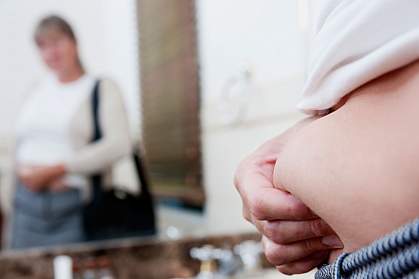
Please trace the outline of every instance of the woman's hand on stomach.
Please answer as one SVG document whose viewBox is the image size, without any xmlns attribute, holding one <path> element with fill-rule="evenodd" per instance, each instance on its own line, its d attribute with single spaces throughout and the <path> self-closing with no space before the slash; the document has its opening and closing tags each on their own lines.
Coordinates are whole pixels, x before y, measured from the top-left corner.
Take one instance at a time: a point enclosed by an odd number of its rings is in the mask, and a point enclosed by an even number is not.
<svg viewBox="0 0 419 279">
<path fill-rule="evenodd" d="M 43 166 L 23 166 L 18 169 L 18 177 L 21 182 L 25 186 L 29 189 L 35 192 L 39 192 L 47 189 L 51 184 L 55 188 L 60 188 L 58 183 L 60 178 L 66 173 L 65 167 L 61 164 L 55 164 L 57 165 Z"/>
<path fill-rule="evenodd" d="M 280 189 L 274 189 L 273 178 L 274 165 L 280 154 L 284 145 L 292 138 L 293 134 L 313 120 L 306 120 L 275 139 L 270 140 L 249 156 L 241 163 L 236 173 L 235 184 L 243 200 L 243 215 L 250 222 L 262 233 L 265 253 L 269 261 L 275 265 L 281 272 L 289 274 L 302 273 L 309 271 L 327 259 L 332 248 L 342 247 L 342 244 L 328 225 L 312 213 L 303 203 L 287 192 Z"/>
<path fill-rule="evenodd" d="M 73 188 L 71 188 L 67 185 L 64 179 L 60 178 L 54 180 L 49 183 L 48 187 L 51 192 L 57 193 L 69 191 L 69 190 Z"/>
</svg>

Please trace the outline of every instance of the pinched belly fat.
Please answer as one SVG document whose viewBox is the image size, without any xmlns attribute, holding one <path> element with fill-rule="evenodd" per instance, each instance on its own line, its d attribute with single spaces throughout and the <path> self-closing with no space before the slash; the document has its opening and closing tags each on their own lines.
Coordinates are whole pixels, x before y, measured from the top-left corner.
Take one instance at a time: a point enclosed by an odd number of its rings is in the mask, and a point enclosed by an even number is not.
<svg viewBox="0 0 419 279">
<path fill-rule="evenodd" d="M 274 179 L 276 187 L 284 188 L 299 198 L 318 215 L 331 225 L 344 243 L 346 251 L 352 251 L 365 245 L 415 218 L 419 215 L 419 131 L 417 119 L 419 119 L 419 93 L 399 95 L 383 92 L 384 97 L 367 88 L 349 99 L 343 107 L 301 129 L 284 148 L 276 164 Z"/>
</svg>

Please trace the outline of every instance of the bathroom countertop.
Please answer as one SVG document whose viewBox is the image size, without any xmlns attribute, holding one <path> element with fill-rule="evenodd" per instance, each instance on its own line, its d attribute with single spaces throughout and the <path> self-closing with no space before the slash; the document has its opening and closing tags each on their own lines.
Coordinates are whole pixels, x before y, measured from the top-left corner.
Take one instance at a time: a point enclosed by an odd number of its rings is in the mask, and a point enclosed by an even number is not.
<svg viewBox="0 0 419 279">
<path fill-rule="evenodd" d="M 296 275 L 290 276 L 284 275 L 280 273 L 275 269 L 270 269 L 266 271 L 264 276 L 260 279 L 283 279 L 287 278 L 300 279 L 313 279 L 314 277 L 315 272 L 314 271 L 304 274 L 300 275 Z"/>
<path fill-rule="evenodd" d="M 0 274 L 2 279 L 17 279 L 21 278 L 48 279 L 53 279 L 52 260 L 56 255 L 67 255 L 79 261 L 96 257 L 107 257 L 112 264 L 112 269 L 118 279 L 129 279 L 136 278 L 149 279 L 186 278 L 198 273 L 200 263 L 188 257 L 191 248 L 209 244 L 215 247 L 230 248 L 246 240 L 260 240 L 260 235 L 253 233 L 245 233 L 243 234 L 211 236 L 198 238 L 189 237 L 174 241 L 164 241 L 153 239 L 128 239 L 112 241 L 101 243 L 94 243 L 40 250 L 34 249 L 19 252 L 13 251 L 0 253 Z M 291 277 L 281 274 L 264 260 L 265 274 L 261 279 L 278 279 Z M 301 275 L 296 275 L 291 278 L 304 279 L 314 278 L 314 272 Z"/>
<path fill-rule="evenodd" d="M 96 243 L 67 247 L 61 247 L 53 249 L 43 250 L 30 250 L 19 252 L 4 252 L 0 254 L 0 273 L 2 279 L 16 279 L 20 278 L 47 279 L 53 278 L 52 259 L 58 255 L 67 255 L 80 262 L 99 257 L 106 257 L 111 263 L 113 271 L 118 279 L 145 278 L 143 279 L 182 278 L 194 275 L 198 272 L 200 263 L 190 258 L 189 253 L 190 249 L 194 247 L 199 247 L 209 244 L 216 247 L 229 248 L 246 240 L 259 240 L 260 236 L 254 233 L 212 236 L 199 238 L 186 238 L 174 241 L 162 241 L 150 239 L 128 239 L 103 243 Z M 280 278 L 277 272 L 275 278 Z M 264 267 L 270 267 L 266 263 Z"/>
</svg>

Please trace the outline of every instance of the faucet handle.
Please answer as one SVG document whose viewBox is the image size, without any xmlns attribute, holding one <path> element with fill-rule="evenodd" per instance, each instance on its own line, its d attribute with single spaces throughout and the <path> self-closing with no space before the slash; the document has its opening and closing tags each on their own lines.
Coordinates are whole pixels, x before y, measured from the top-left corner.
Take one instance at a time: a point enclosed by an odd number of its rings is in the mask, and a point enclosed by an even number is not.
<svg viewBox="0 0 419 279">
<path fill-rule="evenodd" d="M 238 255 L 239 255 L 246 269 L 256 269 L 260 268 L 261 262 L 261 260 L 260 256 L 263 252 L 263 248 L 261 242 L 258 242 L 250 240 L 249 241 L 245 241 L 239 244 L 234 247 L 234 252 Z"/>
<path fill-rule="evenodd" d="M 234 254 L 231 250 L 227 249 L 225 249 L 217 248 L 213 250 L 213 257 L 218 260 L 221 261 L 228 261 L 234 258 Z"/>
<path fill-rule="evenodd" d="M 214 250 L 214 256 L 217 260 L 219 264 L 219 273 L 224 276 L 230 276 L 237 273 L 242 267 L 242 264 L 240 260 L 237 255 L 236 255 L 229 249 L 223 249 L 219 248 Z"/>
<path fill-rule="evenodd" d="M 215 260 L 214 253 L 215 248 L 213 246 L 209 245 L 206 245 L 199 248 L 192 248 L 190 251 L 190 256 L 194 259 L 196 259 L 202 262 L 206 261 L 210 261 Z"/>
<path fill-rule="evenodd" d="M 217 268 L 217 267 L 214 255 L 214 247 L 210 245 L 205 245 L 205 246 L 198 248 L 192 248 L 190 251 L 190 256 L 194 259 L 199 260 L 201 263 L 200 272 L 196 278 L 214 278 L 212 277 L 208 277 L 210 274 L 211 276 L 216 272 Z"/>
</svg>

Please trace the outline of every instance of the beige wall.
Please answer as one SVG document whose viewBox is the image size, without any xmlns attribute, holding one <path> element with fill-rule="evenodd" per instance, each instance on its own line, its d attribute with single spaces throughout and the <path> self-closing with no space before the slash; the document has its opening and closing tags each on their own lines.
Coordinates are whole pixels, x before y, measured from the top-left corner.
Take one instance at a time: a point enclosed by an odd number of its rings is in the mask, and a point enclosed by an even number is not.
<svg viewBox="0 0 419 279">
<path fill-rule="evenodd" d="M 254 229 L 246 223 L 242 217 L 240 198 L 233 185 L 233 177 L 240 160 L 255 149 L 266 140 L 277 135 L 304 116 L 293 109 L 294 98 L 285 96 L 298 96 L 301 83 L 301 78 L 296 77 L 270 85 L 266 88 L 260 88 L 257 94 L 250 102 L 253 110 L 243 122 L 232 125 L 217 125 L 210 119 L 216 119 L 216 112 L 207 110 L 204 118 L 205 124 L 203 128 L 204 180 L 208 201 L 206 210 L 208 231 L 214 233 L 234 232 Z M 268 104 L 282 104 L 290 109 L 278 109 L 277 113 L 270 112 Z"/>
<path fill-rule="evenodd" d="M 241 159 L 266 140 L 280 133 L 302 117 L 295 109 L 304 76 L 306 56 L 306 34 L 301 23 L 306 21 L 301 13 L 302 1 L 287 1 L 267 0 L 262 2 L 249 0 L 198 0 L 198 32 L 200 39 L 200 55 L 203 109 L 202 114 L 204 182 L 208 200 L 206 211 L 208 231 L 212 233 L 232 232 L 253 229 L 242 219 L 240 199 L 233 185 L 233 173 Z"/>
</svg>

